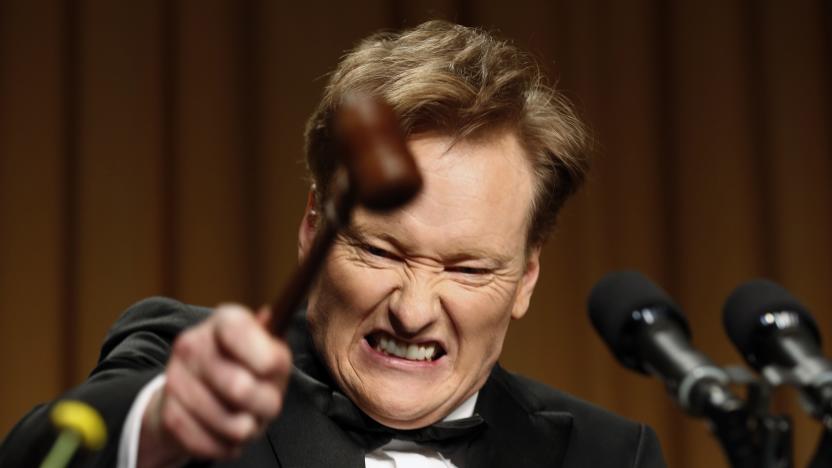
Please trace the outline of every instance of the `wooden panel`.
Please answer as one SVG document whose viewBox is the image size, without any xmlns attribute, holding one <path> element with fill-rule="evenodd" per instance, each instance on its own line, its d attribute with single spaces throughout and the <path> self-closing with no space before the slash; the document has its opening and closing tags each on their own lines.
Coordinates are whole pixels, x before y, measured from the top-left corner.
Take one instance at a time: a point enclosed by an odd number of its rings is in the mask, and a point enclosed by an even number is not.
<svg viewBox="0 0 832 468">
<path fill-rule="evenodd" d="M 592 249 L 603 253 L 601 270 L 596 272 L 595 282 L 603 273 L 611 270 L 634 269 L 641 271 L 662 287 L 667 287 L 670 250 L 668 239 L 668 226 L 672 219 L 667 216 L 665 197 L 671 186 L 663 176 L 667 155 L 662 152 L 660 133 L 665 130 L 660 119 L 659 108 L 661 72 L 658 68 L 655 38 L 655 22 L 660 20 L 649 0 L 636 2 L 603 1 L 598 8 L 602 18 L 597 26 L 601 42 L 597 55 L 600 63 L 596 74 L 601 77 L 598 90 L 600 108 L 596 110 L 598 154 L 593 167 L 590 189 L 598 191 L 603 203 L 595 209 L 600 221 Z M 664 447 L 670 450 L 676 442 L 674 432 L 679 420 L 686 418 L 657 378 L 646 378 L 624 368 L 605 350 L 589 366 L 595 375 L 593 384 L 603 389 L 595 392 L 603 397 L 601 404 L 625 416 L 648 423 L 656 430 Z M 600 338 L 595 338 L 592 344 L 600 343 Z"/>
<path fill-rule="evenodd" d="M 0 436 L 6 433 L 17 419 L 36 403 L 50 399 L 60 390 L 62 373 L 61 347 L 63 331 L 55 324 L 60 324 L 63 262 L 61 197 L 63 189 L 62 166 L 62 51 L 64 10 L 58 2 L 35 2 L 13 0 L 0 2 L 0 357 L 0 374 L 3 382 L 0 387 Z"/>
<path fill-rule="evenodd" d="M 460 8 L 459 1 L 447 0 L 422 0 L 418 2 L 394 1 L 389 2 L 393 10 L 393 18 L 395 22 L 395 27 L 413 27 L 425 21 L 436 19 L 444 19 L 450 21 L 464 22 L 467 18 L 465 17 L 466 9 Z"/>
<path fill-rule="evenodd" d="M 227 0 L 198 1 L 186 0 L 180 4 L 178 92 L 179 164 L 178 174 L 179 218 L 177 227 L 180 264 L 177 297 L 186 301 L 209 305 L 222 301 L 244 301 L 248 280 L 245 257 L 248 227 L 244 224 L 245 218 L 241 203 L 244 199 L 242 155 L 237 124 L 237 64 L 235 54 L 235 3 Z"/>
<path fill-rule="evenodd" d="M 832 146 L 828 132 L 832 117 L 828 104 L 831 98 L 828 83 L 828 51 L 824 48 L 823 13 L 820 2 L 800 2 L 788 5 L 773 0 L 760 5 L 761 53 L 765 120 L 761 142 L 771 161 L 765 189 L 772 204 L 769 208 L 771 214 L 763 228 L 772 232 L 775 242 L 774 253 L 776 269 L 774 276 L 812 311 L 826 341 L 825 356 L 832 356 L 830 342 L 832 327 L 832 296 L 829 286 L 832 281 L 832 218 L 832 191 L 828 183 L 832 170 Z M 805 414 L 794 393 L 785 393 L 780 400 L 780 409 L 795 416 L 795 466 L 806 466 L 815 448 L 820 425 Z"/>
<path fill-rule="evenodd" d="M 718 363 L 737 359 L 728 340 L 720 330 L 722 302 L 732 288 L 744 278 L 759 273 L 762 267 L 761 239 L 756 228 L 760 225 L 756 174 L 753 169 L 758 162 L 753 153 L 747 41 L 748 25 L 738 2 L 705 1 L 676 2 L 672 18 L 674 77 L 677 155 L 673 206 L 678 211 L 676 251 L 671 253 L 676 262 L 678 283 L 670 291 L 686 311 L 693 333 L 694 343 Z M 707 434 L 703 423 L 688 419 L 682 427 L 684 442 L 678 453 L 690 467 L 709 466 L 724 463 L 724 458 L 715 440 Z"/>
<path fill-rule="evenodd" d="M 104 334 L 114 320 L 126 306 L 141 298 L 158 292 L 160 288 L 160 234 L 159 215 L 161 132 L 160 43 L 160 17 L 157 2 L 112 2 L 105 0 L 90 0 L 82 3 L 80 17 L 82 35 L 81 39 L 79 160 L 78 267 L 78 300 L 79 322 L 76 329 L 79 354 L 78 380 L 88 373 L 97 357 Z"/>
</svg>

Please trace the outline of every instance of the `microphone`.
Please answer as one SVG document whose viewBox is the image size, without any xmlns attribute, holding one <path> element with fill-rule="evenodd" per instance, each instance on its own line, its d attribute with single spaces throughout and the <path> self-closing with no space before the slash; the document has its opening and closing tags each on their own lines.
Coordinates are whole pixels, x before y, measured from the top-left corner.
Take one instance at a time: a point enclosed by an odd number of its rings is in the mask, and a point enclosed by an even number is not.
<svg viewBox="0 0 832 468">
<path fill-rule="evenodd" d="M 728 390 L 729 376 L 723 369 L 717 366 L 706 356 L 690 344 L 691 335 L 688 323 L 680 309 L 666 293 L 641 274 L 634 271 L 623 271 L 608 274 L 595 285 L 590 294 L 588 302 L 589 316 L 594 327 L 620 363 L 631 369 L 644 374 L 653 374 L 662 380 L 673 397 L 690 415 L 714 418 L 744 410 L 745 403 Z"/>
<path fill-rule="evenodd" d="M 726 301 L 723 310 L 723 323 L 729 337 L 749 364 L 774 381 L 787 381 L 801 388 L 805 403 L 808 403 L 810 413 L 817 418 L 832 421 L 832 362 L 822 356 L 820 334 L 815 320 L 805 307 L 784 288 L 770 281 L 760 279 L 747 282 L 733 291 Z"/>
</svg>

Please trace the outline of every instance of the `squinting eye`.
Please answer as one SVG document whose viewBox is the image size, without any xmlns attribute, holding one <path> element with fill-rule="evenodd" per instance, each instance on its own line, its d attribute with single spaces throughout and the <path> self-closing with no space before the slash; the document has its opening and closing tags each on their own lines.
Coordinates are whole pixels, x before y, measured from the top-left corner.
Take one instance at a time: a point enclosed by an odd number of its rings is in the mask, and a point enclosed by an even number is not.
<svg viewBox="0 0 832 468">
<path fill-rule="evenodd" d="M 489 273 L 489 270 L 485 268 L 468 267 L 462 266 L 455 267 L 450 267 L 446 268 L 446 271 L 460 273 L 468 275 L 483 275 Z"/>
<path fill-rule="evenodd" d="M 384 258 L 388 258 L 392 259 L 395 258 L 393 254 L 383 249 L 367 244 L 363 244 L 361 247 L 364 251 L 374 256 Z"/>
</svg>

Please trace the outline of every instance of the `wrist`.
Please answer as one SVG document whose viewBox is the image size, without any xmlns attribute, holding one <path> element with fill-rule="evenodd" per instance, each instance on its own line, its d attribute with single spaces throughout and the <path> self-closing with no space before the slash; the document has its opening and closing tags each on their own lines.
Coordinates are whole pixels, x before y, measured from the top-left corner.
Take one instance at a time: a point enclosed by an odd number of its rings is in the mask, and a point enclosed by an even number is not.
<svg viewBox="0 0 832 468">
<path fill-rule="evenodd" d="M 163 388 L 159 388 L 154 393 L 143 415 L 138 448 L 136 468 L 174 468 L 183 466 L 188 460 L 188 456 L 183 449 L 165 430 L 160 420 L 161 410 L 163 403 Z"/>
</svg>

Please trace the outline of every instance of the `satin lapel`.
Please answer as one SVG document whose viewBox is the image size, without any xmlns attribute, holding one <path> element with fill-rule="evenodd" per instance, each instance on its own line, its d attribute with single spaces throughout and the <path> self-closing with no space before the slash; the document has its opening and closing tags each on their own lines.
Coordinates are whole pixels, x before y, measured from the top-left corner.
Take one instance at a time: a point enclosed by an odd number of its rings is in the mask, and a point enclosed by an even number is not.
<svg viewBox="0 0 832 468">
<path fill-rule="evenodd" d="M 268 440 L 279 462 L 280 468 L 329 468 L 333 467 L 364 468 L 364 450 L 350 439 L 348 435 L 319 410 L 320 406 L 315 404 L 315 398 L 329 398 L 328 389 L 315 382 L 296 370 L 291 382 L 282 413 L 267 431 Z"/>
<path fill-rule="evenodd" d="M 506 383 L 509 378 L 501 368 L 496 367 L 489 380 L 481 390 L 478 398 L 476 411 L 484 418 L 488 426 L 480 435 L 471 442 L 464 456 L 465 466 L 474 467 L 484 466 L 495 467 L 535 467 L 558 468 L 562 466 L 572 430 L 572 415 L 567 412 L 546 411 L 519 403 L 517 392 Z"/>
</svg>

